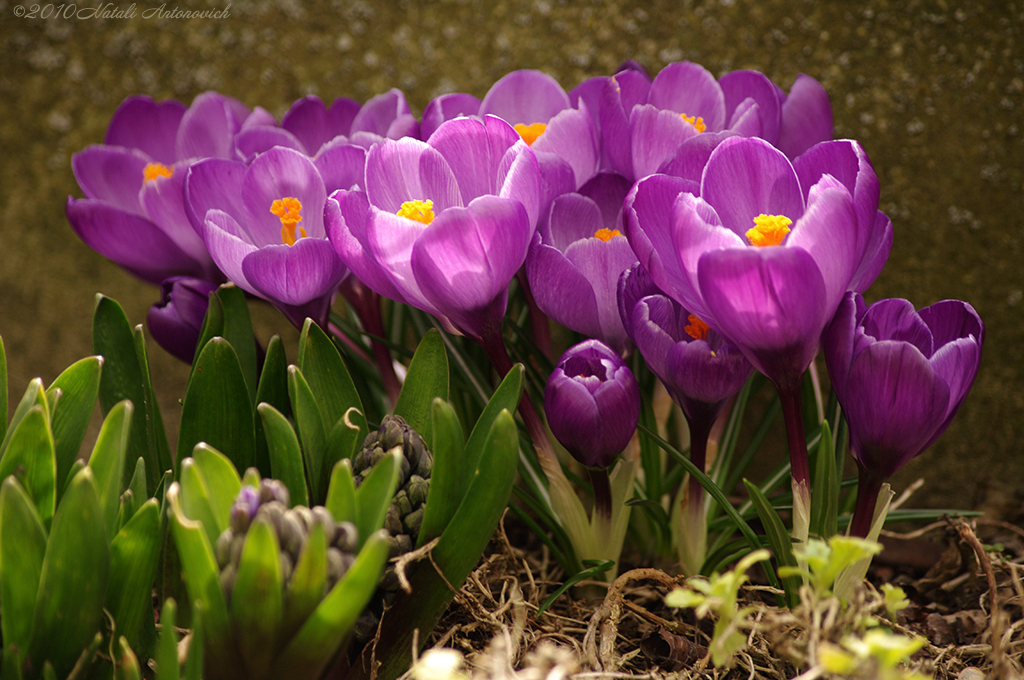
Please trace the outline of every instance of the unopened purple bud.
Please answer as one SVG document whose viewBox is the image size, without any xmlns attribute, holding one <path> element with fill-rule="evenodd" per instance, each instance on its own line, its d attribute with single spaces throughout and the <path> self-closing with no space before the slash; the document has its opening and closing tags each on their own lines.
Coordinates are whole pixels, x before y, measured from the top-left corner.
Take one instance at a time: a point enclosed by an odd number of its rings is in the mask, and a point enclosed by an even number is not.
<svg viewBox="0 0 1024 680">
<path fill-rule="evenodd" d="M 577 461 L 589 467 L 607 467 L 626 446 L 636 429 L 640 410 L 640 391 L 635 378 L 620 356 L 598 340 L 588 340 L 565 351 L 548 381 L 545 393 L 545 406 L 550 427 L 555 436 Z"/>
<path fill-rule="evenodd" d="M 187 363 L 192 363 L 209 301 L 209 294 L 218 288 L 217 284 L 204 280 L 188 277 L 173 277 L 163 281 L 161 285 L 161 299 L 151 307 L 147 315 L 147 324 L 153 337 L 164 350 Z"/>
</svg>

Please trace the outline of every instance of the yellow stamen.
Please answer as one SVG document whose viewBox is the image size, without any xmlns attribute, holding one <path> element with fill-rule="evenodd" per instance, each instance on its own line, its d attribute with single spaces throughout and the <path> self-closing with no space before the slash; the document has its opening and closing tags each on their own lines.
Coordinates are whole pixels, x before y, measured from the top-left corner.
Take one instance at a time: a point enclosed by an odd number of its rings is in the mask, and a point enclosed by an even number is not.
<svg viewBox="0 0 1024 680">
<path fill-rule="evenodd" d="M 699 318 L 691 314 L 687 318 L 689 324 L 684 327 L 684 331 L 691 337 L 696 340 L 705 340 L 710 329 L 708 325 Z"/>
<path fill-rule="evenodd" d="M 606 242 L 612 239 L 613 237 L 622 235 L 619 230 L 610 230 L 606 228 L 602 228 L 595 232 L 594 236 L 602 241 Z"/>
<path fill-rule="evenodd" d="M 144 169 L 144 181 L 155 181 L 160 177 L 172 177 L 173 173 L 173 169 L 159 163 L 148 163 Z"/>
<path fill-rule="evenodd" d="M 430 224 L 434 220 L 433 203 L 431 200 L 410 200 L 403 203 L 397 213 L 398 216 L 410 219 L 426 224 Z"/>
<path fill-rule="evenodd" d="M 782 215 L 771 215 L 761 214 L 754 218 L 755 227 L 746 232 L 746 236 L 751 245 L 760 247 L 780 245 L 790 230 L 789 225 L 792 224 L 792 220 Z"/>
<path fill-rule="evenodd" d="M 519 123 L 514 125 L 514 128 L 528 145 L 532 145 L 546 130 L 546 123 L 535 123 L 527 125 Z"/>
<path fill-rule="evenodd" d="M 282 224 L 281 235 L 282 243 L 292 246 L 298 238 L 307 236 L 306 231 L 297 224 L 303 219 L 299 213 L 303 207 L 298 199 L 291 197 L 274 200 L 269 211 L 279 218 Z"/>
<path fill-rule="evenodd" d="M 697 116 L 689 116 L 685 114 L 680 114 L 681 118 L 692 125 L 696 129 L 698 133 L 703 133 L 706 129 L 706 125 L 701 117 Z"/>
</svg>

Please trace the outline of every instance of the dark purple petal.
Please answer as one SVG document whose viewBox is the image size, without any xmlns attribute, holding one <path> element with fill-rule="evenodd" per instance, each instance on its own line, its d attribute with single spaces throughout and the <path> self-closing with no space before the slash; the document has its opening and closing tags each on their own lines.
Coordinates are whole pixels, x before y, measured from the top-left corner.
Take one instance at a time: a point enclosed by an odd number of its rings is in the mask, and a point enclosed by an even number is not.
<svg viewBox="0 0 1024 680">
<path fill-rule="evenodd" d="M 525 265 L 530 287 L 538 306 L 544 314 L 566 327 L 590 337 L 602 337 L 596 297 L 590 281 L 570 263 L 558 249 L 541 243 L 539 233 L 530 249 Z"/>
<path fill-rule="evenodd" d="M 190 159 L 213 158 L 230 159 L 234 157 L 234 135 L 241 129 L 241 123 L 249 112 L 238 101 L 215 92 L 206 92 L 196 97 L 182 118 L 177 134 L 176 143 L 177 158 L 183 160 Z"/>
<path fill-rule="evenodd" d="M 726 344 L 713 351 L 710 345 L 704 340 L 683 340 L 672 345 L 666 358 L 666 371 L 672 378 L 671 383 L 685 413 L 692 418 L 709 411 L 706 407 L 699 407 L 694 404 L 686 405 L 687 401 L 712 406 L 716 412 L 727 399 L 740 391 L 754 369 L 743 354 L 730 344 Z"/>
<path fill-rule="evenodd" d="M 433 200 L 435 214 L 450 207 L 462 205 L 459 183 L 444 157 L 436 150 L 425 143 L 409 138 L 397 140 L 385 140 L 369 149 L 366 157 L 365 190 L 371 204 L 384 212 L 397 213 L 405 202 L 412 200 Z"/>
<path fill-rule="evenodd" d="M 482 100 L 473 95 L 462 93 L 452 93 L 439 96 L 430 101 L 422 113 L 421 133 L 423 140 L 428 140 L 433 133 L 442 123 L 460 116 L 474 116 L 478 114 Z"/>
<path fill-rule="evenodd" d="M 699 184 L 702 178 L 704 169 L 711 154 L 724 139 L 733 136 L 731 132 L 715 133 L 706 132 L 691 137 L 682 142 L 670 156 L 660 166 L 657 172 L 682 178 Z"/>
<path fill-rule="evenodd" d="M 632 183 L 623 176 L 612 172 L 602 172 L 597 174 L 579 189 L 580 194 L 593 200 L 600 210 L 604 227 L 610 230 L 623 229 L 622 216 L 624 200 L 631 188 Z"/>
<path fill-rule="evenodd" d="M 310 150 L 294 135 L 290 132 L 281 128 L 260 125 L 241 130 L 235 137 L 235 143 L 236 149 L 240 155 L 247 163 L 251 163 L 257 155 L 277 146 L 293 149 L 307 155 L 314 153 L 316 149 Z"/>
<path fill-rule="evenodd" d="M 694 310 L 706 322 L 723 335 L 731 339 L 744 353 L 751 363 L 780 387 L 787 388 L 799 378 L 818 350 L 820 335 L 831 314 L 821 274 L 811 256 L 801 249 L 781 247 L 735 248 L 708 251 L 700 257 L 697 272 L 700 291 L 712 317 L 706 318 Z"/>
<path fill-rule="evenodd" d="M 389 130 L 396 120 L 410 115 L 410 110 L 404 94 L 399 89 L 392 89 L 387 92 L 376 96 L 366 102 L 352 121 L 350 134 L 358 131 L 372 133 L 381 137 L 388 137 Z"/>
<path fill-rule="evenodd" d="M 146 216 L 139 202 L 139 192 L 144 180 L 144 169 L 150 161 L 142 151 L 120 147 L 92 145 L 72 156 L 72 166 L 77 180 L 86 198 L 101 200 L 129 213 Z"/>
<path fill-rule="evenodd" d="M 819 142 L 831 140 L 833 136 L 833 115 L 827 92 L 815 78 L 800 74 L 782 105 L 781 122 L 777 147 L 791 159 L 795 159 L 806 150 Z"/>
<path fill-rule="evenodd" d="M 947 343 L 963 338 L 974 337 L 979 344 L 983 343 L 985 331 L 981 318 L 970 304 L 957 300 L 945 300 L 920 310 L 919 315 L 930 329 L 936 348 Z"/>
<path fill-rule="evenodd" d="M 841 403 L 845 403 L 847 392 L 846 385 L 850 366 L 854 351 L 854 340 L 861 316 L 866 312 L 864 302 L 860 294 L 851 291 L 844 295 L 832 319 L 823 331 L 822 338 L 822 347 L 831 383 Z"/>
<path fill-rule="evenodd" d="M 570 245 L 564 253 L 566 260 L 584 276 L 592 288 L 596 297 L 600 333 L 590 336 L 600 338 L 607 344 L 620 351 L 624 349 L 626 336 L 618 312 L 616 295 L 618 279 L 625 270 L 637 263 L 636 257 L 624 236 L 618 234 L 606 241 L 592 236 Z"/>
<path fill-rule="evenodd" d="M 261 248 L 245 257 L 242 262 L 242 269 L 246 278 L 263 297 L 274 302 L 292 306 L 299 306 L 326 295 L 331 295 L 347 271 L 339 259 L 330 243 L 324 239 L 310 238 L 300 238 L 292 245 L 272 245 Z"/>
<path fill-rule="evenodd" d="M 725 99 L 722 89 L 711 74 L 703 66 L 690 62 L 678 62 L 667 65 L 652 81 L 648 95 L 647 103 L 666 110 L 693 117 L 702 117 L 709 131 L 718 131 L 724 128 L 726 121 L 726 108 Z"/>
<path fill-rule="evenodd" d="M 871 305 L 857 323 L 866 335 L 877 341 L 892 340 L 908 343 L 914 346 L 928 359 L 939 345 L 933 345 L 933 338 L 931 330 L 909 301 L 902 299 L 885 299 Z"/>
<path fill-rule="evenodd" d="M 319 153 L 315 159 L 314 163 L 321 176 L 328 195 L 339 189 L 349 190 L 355 187 L 361 187 L 364 181 L 366 151 L 361 147 L 349 144 L 337 144 L 326 148 Z"/>
<path fill-rule="evenodd" d="M 302 146 L 296 150 L 305 150 L 306 155 L 312 155 L 325 143 L 337 136 L 348 134 L 349 130 L 333 127 L 328 119 L 327 107 L 316 95 L 308 95 L 294 103 L 281 119 L 281 128 L 287 131 L 299 141 Z"/>
<path fill-rule="evenodd" d="M 594 236 L 596 232 L 604 227 L 601 213 L 596 203 L 590 199 L 574 193 L 558 196 L 553 202 L 543 232 L 545 242 L 563 253 L 574 242 Z"/>
<path fill-rule="evenodd" d="M 634 308 L 641 299 L 649 295 L 665 295 L 653 282 L 642 265 L 636 264 L 621 274 L 617 287 L 617 304 L 621 321 L 628 336 L 633 337 L 633 320 Z"/>
<path fill-rule="evenodd" d="M 69 198 L 66 207 L 67 218 L 76 234 L 92 249 L 123 267 L 137 277 L 152 283 L 159 283 L 164 279 L 178 275 L 201 277 L 206 273 L 202 265 L 183 251 L 160 229 L 152 222 L 137 215 L 125 212 L 107 203 L 92 199 L 75 199 Z"/>
<path fill-rule="evenodd" d="M 112 116 L 104 141 L 106 145 L 138 149 L 154 160 L 168 166 L 178 160 L 175 151 L 175 139 L 180 122 L 186 110 L 184 104 L 175 100 L 165 100 L 157 103 L 150 96 L 138 95 L 129 97 L 122 102 Z"/>
<path fill-rule="evenodd" d="M 734 137 L 723 141 L 713 152 L 707 163 L 701 187 L 701 197 L 716 209 L 723 225 L 742 238 L 754 225 L 754 218 L 760 214 L 783 215 L 795 222 L 804 211 L 804 203 L 799 181 L 791 163 L 778 151 L 762 139 Z"/>
<path fill-rule="evenodd" d="M 893 242 L 893 226 L 891 220 L 882 212 L 878 211 L 866 244 L 863 257 L 849 284 L 849 289 L 862 293 L 867 290 L 876 279 L 886 263 L 891 251 Z"/>
<path fill-rule="evenodd" d="M 175 277 L 161 282 L 161 300 L 153 305 L 147 313 L 147 325 L 152 336 L 163 349 L 180 360 L 189 363 L 193 361 L 202 326 L 208 307 L 210 293 L 217 289 L 217 284 L 208 281 L 186 277 Z"/>
<path fill-rule="evenodd" d="M 224 211 L 237 221 L 245 221 L 246 210 L 242 197 L 242 187 L 247 167 L 244 163 L 219 159 L 208 159 L 192 164 L 189 168 L 185 183 L 185 203 L 190 222 L 198 234 L 203 235 L 205 231 L 203 225 L 208 211 L 214 209 Z"/>
<path fill-rule="evenodd" d="M 945 415 L 924 448 L 930 446 L 946 429 L 966 397 L 975 379 L 981 358 L 981 346 L 975 337 L 955 340 L 940 347 L 929 361 L 936 374 L 949 388 L 949 400 Z"/>
<path fill-rule="evenodd" d="M 290 197 L 298 199 L 301 204 L 301 222 L 297 225 L 305 230 L 307 237 L 323 240 L 326 236 L 323 224 L 323 214 L 326 201 L 326 193 L 322 179 L 312 161 L 305 155 L 290 149 L 276 147 L 255 158 L 245 174 L 242 187 L 242 200 L 245 206 L 245 227 L 255 245 L 259 247 L 275 244 L 282 244 L 282 223 L 280 218 L 270 211 L 274 201 Z"/>
<path fill-rule="evenodd" d="M 726 114 L 732 128 L 736 110 L 749 97 L 756 102 L 762 129 L 760 136 L 771 143 L 775 143 L 778 137 L 781 121 L 781 99 L 775 85 L 762 73 L 750 70 L 742 70 L 729 73 L 721 77 L 718 81 L 724 95 Z"/>
<path fill-rule="evenodd" d="M 507 74 L 495 83 L 484 97 L 479 110 L 480 115 L 493 114 L 513 125 L 522 124 L 546 123 L 561 111 L 570 107 L 569 97 L 554 78 L 542 72 L 534 70 L 519 70 Z"/>
</svg>

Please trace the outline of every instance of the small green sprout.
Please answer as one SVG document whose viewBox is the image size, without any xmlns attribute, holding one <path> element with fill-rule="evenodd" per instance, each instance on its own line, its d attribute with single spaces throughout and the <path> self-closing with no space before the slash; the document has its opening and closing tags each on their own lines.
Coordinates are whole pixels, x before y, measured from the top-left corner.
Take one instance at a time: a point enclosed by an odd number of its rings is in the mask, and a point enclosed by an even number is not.
<svg viewBox="0 0 1024 680">
<path fill-rule="evenodd" d="M 826 673 L 848 678 L 877 678 L 877 680 L 921 680 L 927 676 L 900 668 L 917 651 L 927 642 L 922 638 L 894 634 L 883 628 L 873 628 L 860 637 L 850 635 L 844 638 L 841 647 L 830 643 L 823 643 L 818 650 L 818 664 Z"/>
<path fill-rule="evenodd" d="M 891 620 L 895 621 L 897 612 L 909 606 L 910 602 L 902 588 L 886 583 L 881 586 L 886 610 Z"/>
<path fill-rule="evenodd" d="M 737 608 L 739 588 L 748 578 L 745 573 L 754 563 L 770 559 L 769 551 L 761 549 L 750 553 L 740 560 L 734 569 L 721 574 L 713 574 L 710 579 L 694 578 L 687 582 L 691 589 L 677 588 L 666 596 L 666 604 L 671 607 L 694 608 L 698 617 L 704 618 L 711 611 L 718 616 L 710 648 L 713 663 L 717 666 L 724 667 L 729 665 L 734 655 L 745 646 L 747 637 L 745 631 L 751 628 L 750 614 L 755 610 L 751 607 Z"/>
<path fill-rule="evenodd" d="M 883 547 L 878 543 L 855 537 L 836 535 L 827 542 L 816 539 L 809 540 L 804 546 L 797 547 L 793 550 L 800 567 L 779 567 L 779 575 L 783 577 L 792 576 L 801 576 L 811 585 L 818 599 L 829 596 L 836 581 L 845 570 L 860 561 L 878 554 Z"/>
</svg>

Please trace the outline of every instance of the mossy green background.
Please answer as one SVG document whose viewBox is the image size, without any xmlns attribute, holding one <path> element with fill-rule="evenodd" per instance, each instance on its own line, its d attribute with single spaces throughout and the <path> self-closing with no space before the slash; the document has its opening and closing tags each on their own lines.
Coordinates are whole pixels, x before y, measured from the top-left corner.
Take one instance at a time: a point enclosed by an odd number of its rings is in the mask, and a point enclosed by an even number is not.
<svg viewBox="0 0 1024 680">
<path fill-rule="evenodd" d="M 735 69 L 759 69 L 787 89 L 800 71 L 820 79 L 832 97 L 837 136 L 858 138 L 866 149 L 882 182 L 881 206 L 895 224 L 895 244 L 888 265 L 867 298 L 907 297 L 920 307 L 947 297 L 968 300 L 988 325 L 983 362 L 973 391 L 944 437 L 898 476 L 897 491 L 920 475 L 928 482 L 915 501 L 932 505 L 989 508 L 1001 516 L 1015 516 L 1024 506 L 1024 380 L 1024 267 L 1021 250 L 1024 195 L 1024 3 L 989 0 L 983 2 L 742 0 L 684 1 L 453 0 L 429 2 L 344 0 L 233 2 L 225 19 L 146 19 L 141 14 L 161 3 L 143 0 L 132 19 L 18 18 L 15 9 L 33 5 L 1 0 L 0 16 L 0 330 L 8 352 L 11 408 L 34 375 L 50 381 L 75 359 L 90 354 L 90 316 L 97 291 L 121 301 L 133 323 L 141 323 L 159 291 L 136 281 L 77 241 L 63 214 L 66 197 L 81 196 L 71 171 L 71 154 L 101 141 L 111 115 L 123 97 L 138 93 L 188 102 L 200 92 L 213 88 L 280 116 L 296 98 L 313 92 L 328 101 L 341 94 L 361 101 L 395 86 L 404 90 L 417 112 L 435 95 L 456 90 L 483 96 L 492 82 L 514 68 L 547 70 L 568 89 L 586 77 L 611 74 L 624 59 L 637 59 L 653 74 L 668 62 L 685 59 L 701 62 L 716 75 Z M 176 429 L 187 369 L 150 344 L 154 376 L 170 432 Z M 171 0 L 164 9 L 225 9 L 227 1 Z M 262 337 L 286 327 L 283 319 L 266 309 L 257 310 Z M 127 10 L 132 3 L 122 0 L 109 7 Z"/>
</svg>

